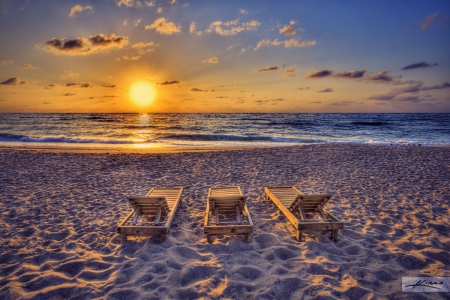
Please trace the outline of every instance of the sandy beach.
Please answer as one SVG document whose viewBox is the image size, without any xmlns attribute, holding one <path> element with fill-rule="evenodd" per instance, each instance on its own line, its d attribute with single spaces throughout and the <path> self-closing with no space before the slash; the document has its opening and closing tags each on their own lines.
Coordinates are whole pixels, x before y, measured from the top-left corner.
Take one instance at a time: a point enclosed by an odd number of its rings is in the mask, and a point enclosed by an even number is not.
<svg viewBox="0 0 450 300">
<path fill-rule="evenodd" d="M 0 149 L 0 299 L 346 299 L 448 299 L 449 295 L 442 293 L 403 293 L 401 287 L 402 277 L 450 277 L 450 147 L 342 145 L 327 145 L 303 146 L 213 151 L 127 153 L 94 151 L 83 153 L 71 151 Z M 329 233 L 304 233 L 301 243 L 295 240 L 293 227 L 272 202 L 265 199 L 263 186 L 294 186 L 306 194 L 329 193 L 334 195 L 327 206 L 328 210 L 345 222 L 336 243 L 330 240 Z M 159 237 L 131 237 L 123 245 L 115 229 L 119 221 L 132 210 L 125 196 L 145 194 L 151 187 L 184 186 L 180 205 L 167 238 L 162 243 Z M 205 199 L 209 187 L 239 185 L 248 199 L 247 203 L 254 223 L 254 232 L 247 244 L 241 236 L 217 236 L 210 245 L 203 234 Z"/>
</svg>

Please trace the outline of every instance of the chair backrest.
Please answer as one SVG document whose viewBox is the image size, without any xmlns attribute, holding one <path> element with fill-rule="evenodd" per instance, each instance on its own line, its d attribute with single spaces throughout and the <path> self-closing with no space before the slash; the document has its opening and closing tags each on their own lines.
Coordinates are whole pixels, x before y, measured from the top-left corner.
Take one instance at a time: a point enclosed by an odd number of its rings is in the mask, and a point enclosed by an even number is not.
<svg viewBox="0 0 450 300">
<path fill-rule="evenodd" d="M 140 213 L 147 215 L 156 214 L 160 206 L 162 215 L 167 215 L 170 211 L 170 209 L 166 199 L 164 196 L 136 196 L 134 197 L 129 197 L 127 198 L 129 202 L 133 207 L 136 210 L 139 205 L 140 209 Z"/>
<path fill-rule="evenodd" d="M 313 212 L 319 210 L 321 210 L 325 204 L 329 201 L 332 196 L 333 195 L 323 194 L 318 194 L 314 195 L 298 195 L 289 208 L 289 210 L 293 212 L 295 211 L 301 206 L 304 212 Z"/>
<path fill-rule="evenodd" d="M 214 206 L 219 206 L 219 212 L 236 212 L 236 205 L 239 205 L 240 210 L 243 210 L 246 202 L 246 196 L 240 195 L 225 195 L 221 196 L 212 196 L 208 197 L 207 201 L 209 202 L 209 208 L 211 212 L 216 207 Z"/>
</svg>

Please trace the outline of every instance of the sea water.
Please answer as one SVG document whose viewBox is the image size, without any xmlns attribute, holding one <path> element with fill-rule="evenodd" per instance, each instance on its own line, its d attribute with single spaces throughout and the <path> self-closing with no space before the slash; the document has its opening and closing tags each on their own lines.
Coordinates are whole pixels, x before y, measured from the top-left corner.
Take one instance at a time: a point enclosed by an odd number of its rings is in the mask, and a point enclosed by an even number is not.
<svg viewBox="0 0 450 300">
<path fill-rule="evenodd" d="M 126 147 L 143 148 L 168 147 L 284 146 L 317 143 L 338 143 L 396 145 L 450 145 L 450 114 L 0 114 L 0 146 L 34 146 L 39 145 L 54 146 L 120 148 Z"/>
</svg>

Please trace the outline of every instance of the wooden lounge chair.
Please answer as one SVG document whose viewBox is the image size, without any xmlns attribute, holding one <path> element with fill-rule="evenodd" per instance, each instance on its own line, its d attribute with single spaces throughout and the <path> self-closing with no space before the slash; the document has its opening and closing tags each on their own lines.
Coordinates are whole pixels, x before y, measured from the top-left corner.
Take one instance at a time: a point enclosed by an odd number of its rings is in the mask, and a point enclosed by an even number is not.
<svg viewBox="0 0 450 300">
<path fill-rule="evenodd" d="M 330 195 L 305 195 L 294 187 L 265 187 L 264 189 L 267 200 L 269 199 L 273 201 L 275 205 L 279 208 L 296 229 L 296 237 L 297 241 L 300 241 L 302 235 L 302 231 L 331 231 L 331 238 L 337 242 L 338 230 L 343 228 L 343 222 L 324 209 L 325 204 L 329 201 L 332 196 Z"/>
<path fill-rule="evenodd" d="M 183 188 L 153 188 L 144 196 L 140 196 L 126 197 L 133 208 L 133 211 L 127 215 L 127 217 L 118 224 L 117 231 L 121 235 L 122 243 L 126 241 L 128 235 L 147 236 L 160 235 L 163 240 L 166 234 L 167 234 L 181 198 Z"/>
<path fill-rule="evenodd" d="M 245 234 L 245 241 L 248 242 L 249 234 L 253 232 L 253 224 L 246 203 L 246 196 L 243 195 L 239 186 L 233 187 L 214 187 L 209 189 L 206 204 L 206 213 L 204 223 L 204 233 L 207 234 L 207 238 L 208 242 L 211 242 L 211 235 L 232 234 Z"/>
</svg>

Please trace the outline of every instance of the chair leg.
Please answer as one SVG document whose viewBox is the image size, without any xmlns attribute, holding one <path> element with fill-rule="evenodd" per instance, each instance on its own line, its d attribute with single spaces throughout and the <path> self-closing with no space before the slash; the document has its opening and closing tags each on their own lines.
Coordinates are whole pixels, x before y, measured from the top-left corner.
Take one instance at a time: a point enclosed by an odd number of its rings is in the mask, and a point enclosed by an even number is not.
<svg viewBox="0 0 450 300">
<path fill-rule="evenodd" d="M 336 243 L 337 241 L 338 233 L 338 229 L 334 230 L 333 229 L 331 235 L 331 239 L 333 239 Z"/>
<path fill-rule="evenodd" d="M 244 241 L 247 242 L 248 242 L 249 238 L 249 233 L 245 233 L 245 236 Z"/>
<path fill-rule="evenodd" d="M 207 242 L 210 243 L 211 243 L 211 234 L 207 234 Z"/>
<path fill-rule="evenodd" d="M 166 235 L 165 234 L 161 234 L 160 236 L 161 240 L 161 243 L 165 241 Z"/>
<path fill-rule="evenodd" d="M 125 233 L 122 233 L 121 236 L 121 241 L 122 243 L 126 242 L 127 236 Z"/>
<path fill-rule="evenodd" d="M 302 235 L 302 234 L 301 230 L 297 230 L 296 233 L 296 239 L 299 243 L 300 242 Z"/>
</svg>

